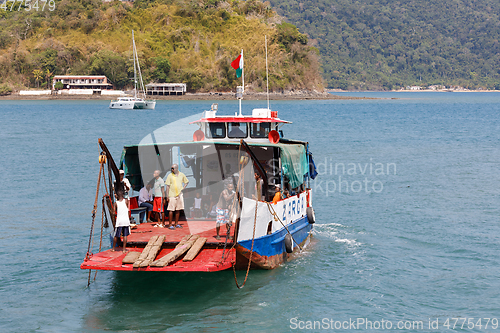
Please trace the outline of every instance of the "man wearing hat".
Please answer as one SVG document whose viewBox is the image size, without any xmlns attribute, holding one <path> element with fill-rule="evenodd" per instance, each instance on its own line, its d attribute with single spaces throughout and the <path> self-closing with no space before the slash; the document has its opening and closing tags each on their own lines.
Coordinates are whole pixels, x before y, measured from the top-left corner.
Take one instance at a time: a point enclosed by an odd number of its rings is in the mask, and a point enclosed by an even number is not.
<svg viewBox="0 0 500 333">
<path fill-rule="evenodd" d="M 273 198 L 272 203 L 275 204 L 279 201 L 283 199 L 282 196 L 280 186 L 281 185 L 277 184 L 275 186 L 275 194 Z"/>
<path fill-rule="evenodd" d="M 119 170 L 120 178 L 120 182 L 122 182 L 124 187 L 124 197 L 125 199 L 129 199 L 129 192 L 132 188 L 130 183 L 128 179 L 124 177 L 124 170 Z"/>
</svg>

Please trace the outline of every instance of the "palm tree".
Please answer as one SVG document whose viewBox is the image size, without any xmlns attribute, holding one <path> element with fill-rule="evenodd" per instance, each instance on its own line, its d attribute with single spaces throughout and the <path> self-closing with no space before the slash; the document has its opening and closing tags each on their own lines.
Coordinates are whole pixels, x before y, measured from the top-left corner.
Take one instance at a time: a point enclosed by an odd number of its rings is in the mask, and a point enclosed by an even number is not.
<svg viewBox="0 0 500 333">
<path fill-rule="evenodd" d="M 50 82 L 49 82 L 51 77 L 53 76 L 53 72 L 52 74 L 48 68 L 45 73 L 45 77 L 47 80 L 47 88 L 51 89 L 50 88 Z"/>
<path fill-rule="evenodd" d="M 31 73 L 33 73 L 37 87 L 39 87 L 38 82 L 39 80 L 43 78 L 43 72 L 41 70 L 37 69 L 36 69 Z"/>
</svg>

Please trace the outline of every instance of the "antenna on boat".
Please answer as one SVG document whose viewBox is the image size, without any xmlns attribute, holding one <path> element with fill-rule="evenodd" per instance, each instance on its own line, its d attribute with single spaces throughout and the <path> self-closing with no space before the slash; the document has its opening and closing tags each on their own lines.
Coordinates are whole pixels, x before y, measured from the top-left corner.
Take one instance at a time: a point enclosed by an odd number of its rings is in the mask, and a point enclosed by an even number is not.
<svg viewBox="0 0 500 333">
<path fill-rule="evenodd" d="M 269 84 L 268 67 L 268 62 L 267 45 L 267 35 L 265 35 L 265 42 L 266 60 L 266 77 L 267 95 L 267 106 L 268 110 L 270 109 L 269 100 Z"/>
</svg>

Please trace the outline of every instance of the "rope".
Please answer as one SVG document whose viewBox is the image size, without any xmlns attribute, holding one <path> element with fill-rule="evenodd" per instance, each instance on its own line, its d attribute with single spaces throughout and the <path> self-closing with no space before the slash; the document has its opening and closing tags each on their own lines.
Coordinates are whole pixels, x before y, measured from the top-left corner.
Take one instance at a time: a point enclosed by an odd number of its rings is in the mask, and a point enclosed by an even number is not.
<svg viewBox="0 0 500 333">
<path fill-rule="evenodd" d="M 258 205 L 258 200 L 256 200 L 255 212 L 254 217 L 254 221 L 253 232 L 252 241 L 249 259 L 248 260 L 248 264 L 246 273 L 245 278 L 241 287 L 238 283 L 235 270 L 235 264 L 232 265 L 234 277 L 237 288 L 239 289 L 243 288 L 246 283 L 248 277 L 251 264 L 251 259 L 252 259 L 254 243 L 256 226 L 257 211 Z"/>
<path fill-rule="evenodd" d="M 244 174 L 242 164 L 240 164 L 239 171 L 238 179 L 238 183 L 236 185 L 236 192 L 234 193 L 238 194 L 240 190 L 240 184 L 244 184 Z M 231 220 L 231 216 L 238 216 L 238 212 L 234 213 L 236 207 L 239 211 L 239 205 L 237 205 L 238 200 L 237 196 L 235 196 L 231 205 L 229 216 Z M 219 262 L 219 266 L 224 260 L 225 256 L 225 252 L 229 235 L 230 229 L 227 229 L 226 235 L 226 239 L 224 244 L 223 253 L 220 261 Z M 236 223 L 234 229 L 235 233 L 233 239 L 233 244 L 229 250 L 228 249 L 228 254 L 235 247 L 236 243 Z M 241 155 L 241 144 L 238 149 L 238 161 L 240 161 Z"/>
<path fill-rule="evenodd" d="M 103 233 L 104 225 L 105 214 L 104 207 L 104 203 L 105 202 L 101 201 L 102 205 L 101 216 L 101 224 L 100 237 L 99 248 L 98 252 L 101 252 L 102 246 Z M 103 167 L 102 171 L 103 183 L 106 189 L 106 193 L 107 193 L 107 189 L 106 182 L 105 171 Z M 94 281 L 96 280 L 96 277 L 98 270 L 95 270 Z"/>
<path fill-rule="evenodd" d="M 93 208 L 92 213 L 92 221 L 89 239 L 88 249 L 86 255 L 85 259 L 89 259 L 92 255 L 91 251 L 90 253 L 91 248 L 94 225 L 96 213 L 98 196 L 99 196 L 99 191 L 101 178 L 101 174 L 103 171 L 104 164 L 100 162 L 100 167 L 98 179 L 97 184 L 96 194 Z M 89 270 L 88 283 L 89 287 L 90 283 L 91 270 Z"/>
<path fill-rule="evenodd" d="M 269 211 L 275 218 L 275 220 L 278 220 L 284 228 L 285 228 L 292 238 L 293 241 L 299 248 L 301 252 L 303 250 L 299 243 L 295 241 L 295 240 L 285 224 L 283 223 L 277 214 L 272 206 L 267 201 L 267 204 Z M 271 210 L 272 208 L 272 212 Z"/>
</svg>

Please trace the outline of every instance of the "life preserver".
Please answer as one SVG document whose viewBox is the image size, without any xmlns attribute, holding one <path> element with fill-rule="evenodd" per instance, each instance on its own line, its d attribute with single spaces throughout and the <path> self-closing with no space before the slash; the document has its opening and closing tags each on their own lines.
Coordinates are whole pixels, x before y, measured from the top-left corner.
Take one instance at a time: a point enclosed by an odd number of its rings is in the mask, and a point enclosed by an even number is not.
<svg viewBox="0 0 500 333">
<path fill-rule="evenodd" d="M 287 232 L 284 239 L 285 249 L 287 253 L 292 253 L 293 251 L 293 241 L 292 236 L 288 233 Z"/>
<path fill-rule="evenodd" d="M 310 224 L 314 224 L 315 222 L 315 216 L 314 209 L 311 207 L 307 207 L 306 212 L 308 221 Z"/>
</svg>

